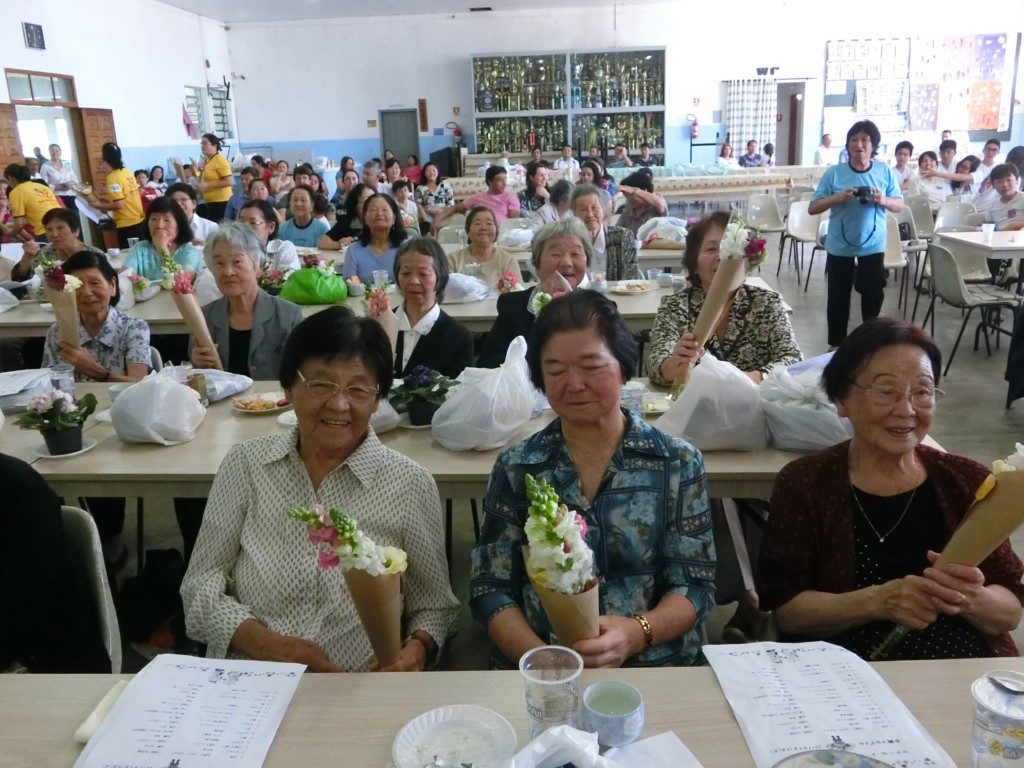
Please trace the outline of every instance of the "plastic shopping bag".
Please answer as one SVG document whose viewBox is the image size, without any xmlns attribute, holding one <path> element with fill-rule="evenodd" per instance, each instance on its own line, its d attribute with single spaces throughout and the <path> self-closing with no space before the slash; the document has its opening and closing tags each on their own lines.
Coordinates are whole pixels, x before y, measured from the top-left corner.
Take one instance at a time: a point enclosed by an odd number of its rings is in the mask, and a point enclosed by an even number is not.
<svg viewBox="0 0 1024 768">
<path fill-rule="evenodd" d="M 238 394 L 248 389 L 254 383 L 250 377 L 215 369 L 194 369 L 194 373 L 202 373 L 205 379 L 208 399 L 211 403 L 220 401 L 230 396 Z"/>
<path fill-rule="evenodd" d="M 386 398 L 381 398 L 375 411 L 371 416 L 370 420 L 370 424 L 376 434 L 380 434 L 395 429 L 399 424 L 401 417 L 398 413 Z"/>
<path fill-rule="evenodd" d="M 443 304 L 467 303 L 482 300 L 488 297 L 490 290 L 486 284 L 477 277 L 454 272 L 449 274 L 449 280 L 444 292 Z"/>
<path fill-rule="evenodd" d="M 458 377 L 459 385 L 451 389 L 447 399 L 436 412 L 432 421 L 432 433 L 435 440 L 450 450 L 488 450 L 502 446 L 515 437 L 531 416 L 534 402 L 534 392 L 525 358 L 527 344 L 522 336 L 513 340 L 508 349 L 504 363 L 497 369 L 466 368 Z"/>
<path fill-rule="evenodd" d="M 767 447 L 767 430 L 758 386 L 744 373 L 731 364 L 719 360 L 706 352 L 694 369 L 685 388 L 666 413 L 656 421 L 656 426 L 667 433 L 688 440 L 701 450 L 734 450 L 755 451 Z"/>
<path fill-rule="evenodd" d="M 852 425 L 848 419 L 839 416 L 836 407 L 828 399 L 820 384 L 820 369 L 814 368 L 804 370 L 794 375 L 787 368 L 776 367 L 771 370 L 759 387 L 770 441 L 773 446 L 785 450 L 809 452 L 826 448 L 848 439 L 852 436 Z"/>
<path fill-rule="evenodd" d="M 196 391 L 177 381 L 170 375 L 156 372 L 122 392 L 111 406 L 110 413 L 113 425 L 120 439 L 130 443 L 155 443 L 165 445 L 172 445 L 193 440 L 196 429 L 202 421 L 206 412 Z"/>
<path fill-rule="evenodd" d="M 687 233 L 686 222 L 681 219 L 670 217 L 657 217 L 649 220 L 638 228 L 637 237 L 649 248 L 665 248 L 672 249 L 684 247 Z"/>
<path fill-rule="evenodd" d="M 281 298 L 302 305 L 332 305 L 340 302 L 347 297 L 347 286 L 342 276 L 335 274 L 325 274 L 314 268 L 303 268 L 294 272 L 286 279 L 280 294 Z"/>
<path fill-rule="evenodd" d="M 195 279 L 194 288 L 197 302 L 200 306 L 204 306 L 209 303 L 222 297 L 222 294 L 217 286 L 216 281 L 211 270 L 205 268 L 200 270 Z"/>
<path fill-rule="evenodd" d="M 19 301 L 15 295 L 9 291 L 1 287 L 0 288 L 0 313 L 10 310 L 19 305 Z"/>
</svg>

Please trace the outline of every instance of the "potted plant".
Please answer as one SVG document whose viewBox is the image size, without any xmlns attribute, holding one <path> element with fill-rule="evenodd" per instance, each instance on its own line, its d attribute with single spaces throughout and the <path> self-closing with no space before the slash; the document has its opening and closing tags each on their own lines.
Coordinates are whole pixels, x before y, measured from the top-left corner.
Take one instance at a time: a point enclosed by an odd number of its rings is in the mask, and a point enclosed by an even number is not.
<svg viewBox="0 0 1024 768">
<path fill-rule="evenodd" d="M 95 409 L 98 402 L 94 394 L 88 393 L 76 402 L 70 394 L 55 389 L 47 393 L 42 393 L 31 398 L 28 407 L 28 412 L 15 423 L 23 429 L 36 429 L 41 432 L 50 455 L 61 455 L 80 451 L 83 445 L 82 434 L 82 424 Z"/>
<path fill-rule="evenodd" d="M 423 365 L 419 365 L 414 368 L 404 377 L 400 386 L 394 389 L 390 399 L 391 405 L 400 411 L 404 409 L 408 412 L 410 423 L 414 426 L 430 425 L 435 412 L 446 399 L 449 389 L 458 382 Z"/>
</svg>

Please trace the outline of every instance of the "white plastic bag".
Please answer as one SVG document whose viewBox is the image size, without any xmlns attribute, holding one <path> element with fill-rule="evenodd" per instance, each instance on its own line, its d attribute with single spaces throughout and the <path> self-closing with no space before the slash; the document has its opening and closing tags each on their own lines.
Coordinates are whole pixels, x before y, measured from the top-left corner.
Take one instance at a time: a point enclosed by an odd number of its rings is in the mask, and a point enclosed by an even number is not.
<svg viewBox="0 0 1024 768">
<path fill-rule="evenodd" d="M 200 306 L 204 306 L 209 303 L 222 297 L 222 294 L 217 286 L 216 281 L 211 270 L 205 268 L 200 270 L 195 279 L 194 287 L 197 301 Z"/>
<path fill-rule="evenodd" d="M 120 439 L 130 443 L 152 443 L 171 445 L 191 441 L 206 412 L 196 391 L 174 380 L 171 376 L 156 372 L 121 393 L 110 408 L 111 421 Z"/>
<path fill-rule="evenodd" d="M 649 220 L 639 227 L 637 233 L 637 238 L 644 243 L 659 241 L 659 245 L 678 247 L 685 246 L 687 230 L 685 221 L 674 217 L 656 217 Z"/>
<path fill-rule="evenodd" d="M 455 272 L 449 274 L 449 280 L 444 293 L 444 304 L 466 303 L 486 299 L 489 294 L 489 287 L 477 277 Z"/>
<path fill-rule="evenodd" d="M 507 229 L 499 234 L 498 245 L 513 248 L 529 248 L 531 244 L 534 232 L 531 228 L 518 228 L 514 229 Z"/>
<path fill-rule="evenodd" d="M 786 368 L 776 367 L 771 370 L 759 387 L 770 441 L 772 445 L 783 450 L 811 452 L 829 447 L 850 438 L 853 432 L 852 425 L 848 419 L 839 416 L 836 407 L 828 399 L 820 384 L 820 368 L 806 369 L 794 375 Z"/>
<path fill-rule="evenodd" d="M 253 384 L 253 380 L 246 376 L 215 369 L 194 369 L 194 373 L 203 373 L 205 380 L 208 398 L 211 403 L 220 401 L 228 397 L 245 391 Z"/>
<path fill-rule="evenodd" d="M 391 405 L 386 398 L 381 398 L 375 411 L 371 416 L 370 421 L 371 426 L 378 435 L 388 431 L 395 429 L 399 424 L 401 417 L 398 413 Z"/>
<path fill-rule="evenodd" d="M 525 339 L 519 335 L 509 346 L 504 363 L 497 369 L 466 368 L 458 377 L 459 385 L 451 389 L 446 400 L 433 416 L 432 433 L 435 440 L 449 450 L 488 450 L 502 446 L 516 436 L 531 416 L 534 402 L 534 393 L 525 359 L 527 345 Z"/>
<path fill-rule="evenodd" d="M 19 305 L 19 301 L 15 295 L 9 291 L 3 288 L 0 288 L 0 314 Z"/>
<path fill-rule="evenodd" d="M 694 369 L 685 388 L 666 413 L 656 421 L 656 426 L 666 433 L 686 439 L 702 450 L 734 450 L 755 451 L 767 447 L 767 431 L 758 387 L 748 376 L 733 365 L 719 360 L 706 352 Z"/>
</svg>

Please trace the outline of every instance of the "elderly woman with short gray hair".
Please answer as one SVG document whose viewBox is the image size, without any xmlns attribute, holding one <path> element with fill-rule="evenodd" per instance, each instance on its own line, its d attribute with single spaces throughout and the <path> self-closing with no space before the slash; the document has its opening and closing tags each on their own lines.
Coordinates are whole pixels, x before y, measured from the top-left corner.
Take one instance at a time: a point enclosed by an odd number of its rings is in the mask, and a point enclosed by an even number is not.
<svg viewBox="0 0 1024 768">
<path fill-rule="evenodd" d="M 289 332 L 304 319 L 298 306 L 261 290 L 257 281 L 263 251 L 259 240 L 247 224 L 231 221 L 222 224 L 205 242 L 204 259 L 223 297 L 203 306 L 203 312 L 216 348 L 196 346 L 193 338 L 190 347 L 191 362 L 197 367 L 210 368 L 217 367 L 258 380 L 272 380 L 278 377 L 281 351 Z"/>
<path fill-rule="evenodd" d="M 637 254 L 634 234 L 625 228 L 605 225 L 604 192 L 595 184 L 580 184 L 573 190 L 569 207 L 571 211 L 583 224 L 587 230 L 593 251 L 592 273 L 604 273 L 607 280 L 620 280 L 641 279 L 641 274 L 637 259 Z"/>
<path fill-rule="evenodd" d="M 548 224 L 536 233 L 532 241 L 531 262 L 539 283 L 543 283 L 556 272 L 560 273 L 573 290 L 587 287 L 589 283 L 587 271 L 591 264 L 593 252 L 589 235 L 582 223 L 575 217 Z M 481 349 L 477 365 L 481 367 L 494 368 L 503 363 L 508 346 L 519 335 L 529 339 L 535 317 L 531 301 L 538 288 L 532 290 L 511 292 L 499 296 L 497 303 L 497 317 Z"/>
</svg>

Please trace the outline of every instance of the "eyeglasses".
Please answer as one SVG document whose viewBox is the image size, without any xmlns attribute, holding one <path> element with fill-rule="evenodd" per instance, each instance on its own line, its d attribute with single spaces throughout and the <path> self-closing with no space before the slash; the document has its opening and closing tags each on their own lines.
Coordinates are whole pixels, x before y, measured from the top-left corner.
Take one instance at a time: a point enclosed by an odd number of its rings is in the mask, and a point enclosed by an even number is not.
<svg viewBox="0 0 1024 768">
<path fill-rule="evenodd" d="M 238 219 L 248 225 L 252 227 L 258 226 L 262 225 L 266 223 L 264 220 L 260 219 L 249 220 L 247 219 Z"/>
<path fill-rule="evenodd" d="M 313 379 L 308 381 L 301 371 L 297 371 L 299 378 L 311 396 L 318 400 L 326 401 L 336 396 L 340 392 L 344 390 L 346 399 L 353 403 L 367 403 L 379 396 L 378 388 L 359 385 L 351 385 L 344 387 L 332 381 Z"/>
<path fill-rule="evenodd" d="M 880 408 L 896 406 L 905 396 L 914 407 L 921 409 L 930 409 L 935 407 L 937 401 L 944 397 L 946 393 L 940 389 L 925 385 L 920 385 L 902 388 L 894 385 L 882 385 L 874 387 L 863 387 L 853 382 L 849 383 L 864 394 L 871 405 Z"/>
</svg>

